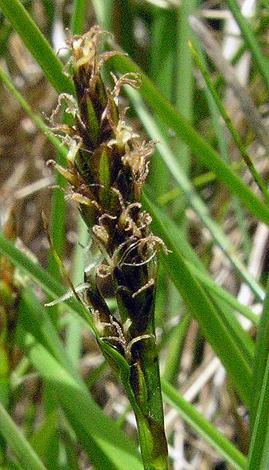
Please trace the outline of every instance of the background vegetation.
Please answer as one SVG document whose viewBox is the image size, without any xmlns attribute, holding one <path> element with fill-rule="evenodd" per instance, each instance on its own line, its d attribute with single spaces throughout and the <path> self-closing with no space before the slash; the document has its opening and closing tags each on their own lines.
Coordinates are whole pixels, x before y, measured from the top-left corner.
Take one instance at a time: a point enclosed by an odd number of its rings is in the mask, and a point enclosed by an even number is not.
<svg viewBox="0 0 269 470">
<path fill-rule="evenodd" d="M 1 255 L 0 355 L 0 464 L 2 469 L 126 469 L 142 469 L 136 442 L 134 419 L 117 378 L 103 360 L 92 335 L 89 323 L 83 319 L 81 306 L 73 298 L 50 308 L 43 307 L 45 301 L 59 298 L 68 288 L 49 249 L 41 217 L 42 209 L 50 218 L 54 245 L 76 286 L 83 281 L 83 246 L 87 245 L 87 230 L 79 218 L 76 206 L 65 198 L 63 178 L 54 176 L 45 163 L 52 157 L 64 165 L 66 150 L 47 130 L 47 118 L 56 105 L 59 92 L 72 92 L 71 80 L 61 71 L 69 56 L 64 39 L 88 31 L 95 22 L 114 34 L 105 47 L 120 48 L 129 54 L 109 59 L 108 69 L 119 75 L 131 71 L 141 73 L 143 81 L 139 91 L 126 89 L 125 102 L 130 107 L 128 118 L 139 134 L 159 142 L 152 158 L 143 204 L 153 217 L 152 231 L 164 240 L 171 253 L 161 255 L 156 312 L 156 318 L 171 469 L 239 469 L 264 470 L 269 468 L 269 362 L 268 287 L 267 296 L 269 199 L 267 191 L 268 179 L 268 33 L 269 1 L 239 1 L 157 0 L 100 1 L 0 0 L 1 104 L 0 144 L 1 158 L 1 220 L 0 249 Z M 107 298 L 112 309 L 115 299 Z"/>
</svg>

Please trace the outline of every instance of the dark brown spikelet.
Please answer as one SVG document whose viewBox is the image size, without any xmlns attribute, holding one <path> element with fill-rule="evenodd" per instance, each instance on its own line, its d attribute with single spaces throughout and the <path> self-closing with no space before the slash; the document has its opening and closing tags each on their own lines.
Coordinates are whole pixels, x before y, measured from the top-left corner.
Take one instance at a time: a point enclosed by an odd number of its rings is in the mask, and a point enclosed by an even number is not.
<svg viewBox="0 0 269 470">
<path fill-rule="evenodd" d="M 88 227 L 94 244 L 103 256 L 102 262 L 96 266 L 96 279 L 111 276 L 118 301 L 122 324 L 128 320 L 128 325 L 130 340 L 140 335 L 154 332 L 153 315 L 154 289 L 156 265 L 155 258 L 157 247 L 161 241 L 151 233 L 149 227 L 151 220 L 150 215 L 142 210 L 140 202 L 142 187 L 148 173 L 149 165 L 148 158 L 154 148 L 154 142 L 141 142 L 139 138 L 125 122 L 126 109 L 120 111 L 118 102 L 121 88 L 125 83 L 137 88 L 140 84 L 140 77 L 132 73 L 126 74 L 117 80 L 113 75 L 115 84 L 113 91 L 106 88 L 101 76 L 102 65 L 116 52 L 98 53 L 100 39 L 106 33 L 96 25 L 86 35 L 74 37 L 71 41 L 73 78 L 75 84 L 77 103 L 69 95 L 60 95 L 59 107 L 63 98 L 68 104 L 67 111 L 74 116 L 74 125 L 70 127 L 65 125 L 56 127 L 66 134 L 64 140 L 69 144 L 68 169 L 57 168 L 69 181 L 71 188 L 71 197 L 77 201 L 82 215 Z M 100 309 L 100 305 L 97 301 L 96 294 L 89 292 L 88 295 L 93 306 L 106 321 L 111 321 Z M 58 109 L 52 115 L 52 123 Z"/>
</svg>

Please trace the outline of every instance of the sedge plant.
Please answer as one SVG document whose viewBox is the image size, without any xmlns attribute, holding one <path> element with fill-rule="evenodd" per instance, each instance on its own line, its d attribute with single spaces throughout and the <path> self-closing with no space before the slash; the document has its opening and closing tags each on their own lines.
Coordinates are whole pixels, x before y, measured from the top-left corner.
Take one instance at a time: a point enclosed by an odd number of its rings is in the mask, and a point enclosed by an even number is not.
<svg viewBox="0 0 269 470">
<path fill-rule="evenodd" d="M 41 31 L 43 23 L 31 17 L 33 3 L 44 4 L 51 18 L 60 14 L 52 2 L 0 0 L 0 6 L 6 18 L 1 26 L 1 44 L 5 48 L 8 35 L 15 30 L 61 98 L 50 122 L 57 135 L 49 134 L 43 121 L 33 113 L 31 95 L 24 99 L 13 80 L 12 59 L 8 55 L 0 76 L 20 104 L 57 149 L 59 160 L 52 164 L 61 178 L 68 181 L 67 197 L 77 202 L 91 239 L 85 250 L 90 266 L 86 264 L 84 284 L 73 292 L 77 299 L 64 299 L 67 315 L 57 317 L 56 309 L 44 308 L 29 282 L 16 284 L 11 271 L 16 302 L 9 304 L 4 314 L 15 307 L 16 333 L 10 336 L 23 353 L 20 362 L 1 370 L 5 391 L 10 388 L 10 399 L 0 403 L 1 465 L 8 468 L 43 469 L 84 468 L 89 462 L 95 469 L 142 469 L 136 446 L 119 428 L 125 416 L 116 424 L 95 402 L 89 390 L 102 368 L 97 365 L 86 384 L 80 377 L 81 360 L 90 353 L 82 349 L 81 323 L 94 331 L 103 355 L 120 376 L 137 418 L 141 450 L 145 468 L 166 468 L 167 462 L 153 316 L 159 254 L 162 261 L 156 309 L 164 363 L 162 385 L 165 400 L 182 418 L 180 431 L 168 424 L 167 433 L 172 449 L 181 441 L 182 466 L 189 468 L 218 468 L 223 465 L 240 470 L 264 470 L 268 465 L 268 287 L 265 293 L 267 269 L 254 279 L 247 264 L 254 244 L 253 229 L 269 222 L 268 195 L 268 169 L 258 166 L 264 161 L 247 144 L 260 142 L 259 151 L 267 146 L 263 131 L 266 116 L 261 107 L 247 114 L 246 136 L 239 129 L 241 145 L 233 129 L 233 121 L 219 104 L 226 96 L 226 89 L 232 87 L 243 104 L 248 93 L 231 80 L 228 64 L 216 47 L 206 50 L 210 31 L 204 33 L 192 16 L 190 26 L 186 24 L 197 8 L 196 3 L 185 0 L 175 7 L 171 2 L 124 2 L 74 0 L 70 27 L 74 35 L 87 31 L 94 22 L 83 15 L 86 3 L 92 6 L 97 21 L 105 30 L 113 30 L 117 43 L 108 39 L 108 52 L 100 54 L 98 45 L 104 32 L 97 27 L 84 36 L 75 36 L 70 43 L 72 56 L 69 76 L 47 41 L 52 38 L 51 29 Z M 232 63 L 236 62 L 248 47 L 251 54 L 250 90 L 261 90 L 254 104 L 264 105 L 268 93 L 267 60 L 264 52 L 268 21 L 268 2 L 258 2 L 256 19 L 245 19 L 236 1 L 221 2 L 227 18 L 233 16 L 240 28 L 242 45 Z M 52 262 L 46 272 L 0 233 L 0 253 L 25 274 L 52 299 L 62 298 L 64 292 Z M 148 160 L 155 144 L 141 141 L 126 123 L 125 110 L 119 106 L 119 94 L 124 84 L 133 107 L 151 140 L 157 141 L 149 178 L 151 186 L 143 188 L 149 165 Z M 16 423 L 16 405 L 22 403 L 24 388 L 33 377 L 42 381 L 43 404 L 33 404 L 28 396 L 24 410 L 38 418 L 44 402 L 44 419 L 38 427 L 25 416 L 23 434 Z M 64 217 L 64 192 L 56 191 L 51 231 L 57 251 L 62 258 Z M 224 279 L 213 270 L 216 244 L 228 260 L 230 292 L 217 283 Z M 198 67 L 206 79 L 206 86 L 200 88 L 200 79 L 196 81 L 187 38 L 191 39 Z M 105 61 L 119 78 L 113 78 L 110 92 L 100 74 Z M 140 19 L 149 33 L 150 42 L 136 42 L 135 33 Z M 237 299 L 239 287 L 250 290 L 252 300 L 243 306 L 241 294 Z M 248 317 L 252 325 L 250 332 L 244 330 L 236 313 Z M 62 103 L 71 116 L 60 126 L 58 115 Z M 226 223 L 231 222 L 243 245 L 233 240 Z M 108 294 L 117 298 L 118 312 L 105 299 Z M 221 360 L 224 367 L 221 384 L 215 381 Z M 209 77 L 204 74 L 206 53 L 211 59 Z M 8 344 L 5 334 L 0 336 L 5 358 Z M 245 161 L 233 161 L 238 147 Z M 75 272 L 82 263 L 82 254 L 73 264 Z M 119 45 L 130 55 L 114 54 Z M 226 39 L 227 34 L 221 25 L 218 38 Z M 261 309 L 265 296 L 262 322 L 255 312 Z M 185 356 L 191 357 L 194 353 L 185 375 Z M 253 175 L 250 181 L 244 169 L 245 162 Z M 233 137 L 234 145 L 225 132 L 224 122 Z M 207 442 L 210 448 L 197 444 L 197 438 Z M 88 460 L 86 465 L 80 461 L 84 451 Z M 176 466 L 178 453 L 170 452 Z M 58 134 L 67 145 L 60 147 Z M 262 193 L 257 192 L 254 181 L 259 184 Z M 70 2 L 64 2 L 63 10 L 70 7 Z M 195 343 L 190 344 L 195 327 Z M 209 243 L 202 236 L 210 233 Z M 63 167 L 67 152 L 68 167 Z M 193 237 L 201 232 L 200 242 Z M 253 126 L 257 114 L 259 126 Z M 192 113 L 189 107 L 194 96 Z M 183 148 L 177 137 L 187 145 Z M 222 407 L 223 399 L 229 406 Z"/>
<path fill-rule="evenodd" d="M 150 231 L 151 218 L 140 203 L 143 184 L 149 171 L 149 156 L 154 148 L 155 142 L 144 142 L 125 122 L 126 109 L 119 108 L 119 96 L 122 86 L 126 84 L 138 89 L 140 81 L 139 74 L 127 73 L 117 80 L 113 75 L 114 87 L 112 91 L 106 88 L 101 75 L 103 63 L 117 52 L 99 53 L 99 41 L 105 33 L 98 25 L 82 36 L 76 36 L 70 41 L 72 74 L 76 92 L 76 102 L 72 95 L 62 94 L 59 98 L 59 104 L 51 118 L 51 122 L 56 132 L 60 132 L 64 143 L 69 147 L 66 169 L 52 161 L 48 161 L 69 181 L 69 197 L 76 201 L 90 234 L 90 244 L 84 249 L 90 252 L 91 267 L 85 271 L 84 303 L 92 310 L 98 335 L 98 342 L 105 357 L 115 370 L 120 373 L 124 386 L 135 413 L 143 462 L 146 470 L 168 469 L 167 447 L 164 429 L 163 415 L 158 356 L 155 335 L 154 315 L 155 297 L 158 268 L 158 254 L 161 247 L 166 251 L 165 243 Z M 118 315 L 112 313 L 106 303 L 102 290 L 105 284 L 111 289 L 117 299 Z M 74 125 L 59 124 L 55 120 L 63 100 L 67 103 L 66 111 L 74 117 Z"/>
</svg>

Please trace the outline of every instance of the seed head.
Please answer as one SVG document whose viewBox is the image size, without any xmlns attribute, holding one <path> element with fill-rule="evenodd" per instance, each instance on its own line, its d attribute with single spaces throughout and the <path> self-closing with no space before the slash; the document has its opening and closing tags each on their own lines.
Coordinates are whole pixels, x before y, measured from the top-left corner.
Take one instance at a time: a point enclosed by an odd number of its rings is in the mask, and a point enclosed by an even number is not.
<svg viewBox="0 0 269 470">
<path fill-rule="evenodd" d="M 103 255 L 103 262 L 96 267 L 96 280 L 110 276 L 118 302 L 122 322 L 131 322 L 128 331 L 132 340 L 139 335 L 152 332 L 153 320 L 154 287 L 156 272 L 155 255 L 161 240 L 153 236 L 149 227 L 151 220 L 150 216 L 142 210 L 140 200 L 143 185 L 149 170 L 149 157 L 154 149 L 154 142 L 143 142 L 126 122 L 126 109 L 119 109 L 119 97 L 122 86 L 127 84 L 138 89 L 141 82 L 140 76 L 133 73 L 124 74 L 119 80 L 113 75 L 114 87 L 111 91 L 104 84 L 101 74 L 104 63 L 117 52 L 99 53 L 100 39 L 106 34 L 100 27 L 96 26 L 83 36 L 75 36 L 70 42 L 72 53 L 71 61 L 77 101 L 65 94 L 60 97 L 59 104 L 51 119 L 54 127 L 64 135 L 63 139 L 69 148 L 67 169 L 57 168 L 67 179 L 70 184 L 69 196 L 78 202 L 81 213 L 88 227 L 93 241 Z M 55 126 L 55 116 L 63 98 L 67 104 L 67 110 L 74 118 L 74 126 Z M 93 295 L 91 301 L 96 310 Z"/>
</svg>

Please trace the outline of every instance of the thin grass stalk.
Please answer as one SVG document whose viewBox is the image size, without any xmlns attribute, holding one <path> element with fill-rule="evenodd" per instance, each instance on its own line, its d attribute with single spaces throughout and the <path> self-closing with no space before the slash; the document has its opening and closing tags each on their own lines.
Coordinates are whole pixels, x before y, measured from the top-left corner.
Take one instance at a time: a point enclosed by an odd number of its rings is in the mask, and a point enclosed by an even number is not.
<svg viewBox="0 0 269 470">
<path fill-rule="evenodd" d="M 231 120 L 217 93 L 206 68 L 202 62 L 200 58 L 197 50 L 194 43 L 189 42 L 189 46 L 193 54 L 194 59 L 202 74 L 208 88 L 218 108 L 220 113 L 224 120 L 228 129 L 229 129 L 231 135 L 241 154 L 241 155 L 245 162 L 254 179 L 259 187 L 267 204 L 269 204 L 269 194 L 265 184 L 256 169 L 238 133 L 233 125 Z"/>
<path fill-rule="evenodd" d="M 256 64 L 259 71 L 263 79 L 268 91 L 269 91 L 269 79 L 268 62 L 262 51 L 256 38 L 249 20 L 244 17 L 240 8 L 239 2 L 232 0 L 227 0 L 227 4 L 233 15 L 241 31 L 241 33 L 245 43 L 251 52 L 253 60 Z"/>
<path fill-rule="evenodd" d="M 192 122 L 194 86 L 193 67 L 193 60 L 192 55 L 188 49 L 188 41 L 192 37 L 192 32 L 189 26 L 188 17 L 195 12 L 197 0 L 184 0 L 179 11 L 177 38 L 177 67 L 175 107 L 188 122 Z M 181 164 L 184 170 L 187 174 L 190 167 L 190 161 L 191 151 L 187 144 L 180 142 L 176 152 L 180 157 Z M 184 214 L 184 208 L 181 212 Z"/>
</svg>

